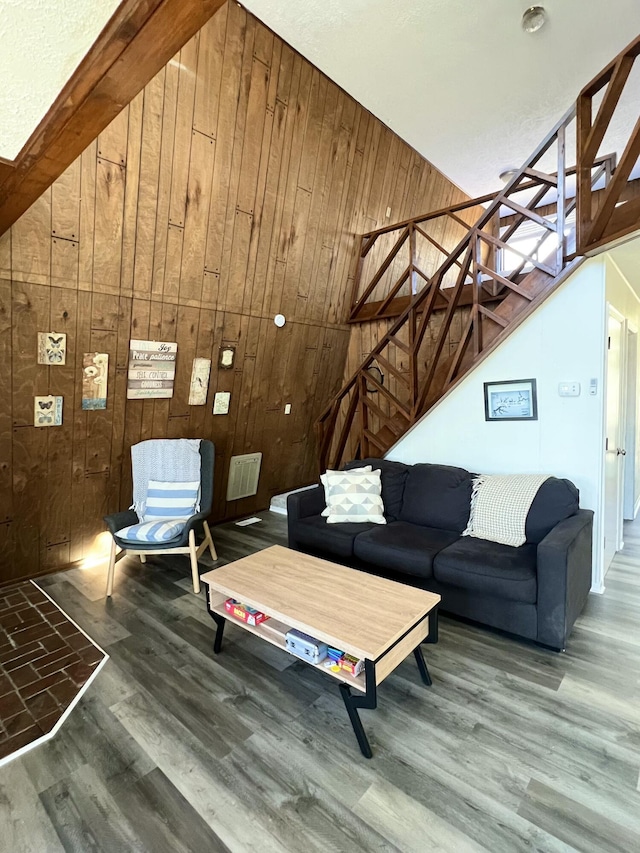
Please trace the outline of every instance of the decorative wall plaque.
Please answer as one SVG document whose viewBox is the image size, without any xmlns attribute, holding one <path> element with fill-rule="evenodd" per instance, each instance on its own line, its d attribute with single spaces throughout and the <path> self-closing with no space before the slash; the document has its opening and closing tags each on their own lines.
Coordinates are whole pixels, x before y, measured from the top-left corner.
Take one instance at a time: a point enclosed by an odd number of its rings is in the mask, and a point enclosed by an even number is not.
<svg viewBox="0 0 640 853">
<path fill-rule="evenodd" d="M 131 340 L 128 373 L 127 399 L 172 398 L 175 375 L 175 365 L 177 354 L 177 342 L 166 342 Z"/>
<path fill-rule="evenodd" d="M 36 396 L 34 399 L 34 427 L 46 427 L 62 425 L 62 416 L 63 396 Z"/>
<path fill-rule="evenodd" d="M 228 414 L 230 403 L 230 392 L 217 392 L 214 397 L 213 412 L 214 415 L 223 415 Z"/>
<path fill-rule="evenodd" d="M 219 351 L 218 368 L 221 369 L 232 369 L 234 363 L 236 348 L 233 346 L 222 346 Z"/>
<path fill-rule="evenodd" d="M 107 400 L 108 354 L 104 353 L 84 353 L 83 358 L 82 397 L 82 410 L 101 410 L 106 409 Z"/>
<path fill-rule="evenodd" d="M 66 345 L 67 337 L 65 333 L 47 332 L 38 332 L 38 355 L 37 360 L 38 364 L 53 365 L 64 365 L 66 360 Z"/>
<path fill-rule="evenodd" d="M 211 365 L 211 359 L 201 358 L 194 358 L 193 363 L 192 372 L 190 384 L 189 405 L 206 405 Z"/>
</svg>

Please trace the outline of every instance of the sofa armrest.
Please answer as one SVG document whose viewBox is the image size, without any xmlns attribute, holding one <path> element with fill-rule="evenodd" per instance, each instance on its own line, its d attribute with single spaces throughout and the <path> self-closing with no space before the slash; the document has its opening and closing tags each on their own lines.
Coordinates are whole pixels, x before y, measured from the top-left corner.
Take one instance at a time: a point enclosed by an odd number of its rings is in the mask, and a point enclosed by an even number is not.
<svg viewBox="0 0 640 853">
<path fill-rule="evenodd" d="M 559 650 L 563 649 L 575 621 L 586 603 L 592 580 L 592 555 L 593 511 L 581 509 L 574 515 L 557 524 L 538 545 L 537 553 L 538 613 L 538 628 L 537 641 Z"/>
<path fill-rule="evenodd" d="M 288 517 L 298 519 L 318 515 L 325 509 L 326 505 L 324 489 L 320 484 L 313 488 L 291 494 L 287 497 L 287 513 Z"/>
<path fill-rule="evenodd" d="M 290 548 L 296 550 L 300 550 L 296 542 L 296 529 L 299 521 L 304 518 L 320 515 L 326 507 L 324 487 L 318 484 L 316 487 L 291 494 L 287 497 L 287 511 L 288 543 Z"/>
</svg>

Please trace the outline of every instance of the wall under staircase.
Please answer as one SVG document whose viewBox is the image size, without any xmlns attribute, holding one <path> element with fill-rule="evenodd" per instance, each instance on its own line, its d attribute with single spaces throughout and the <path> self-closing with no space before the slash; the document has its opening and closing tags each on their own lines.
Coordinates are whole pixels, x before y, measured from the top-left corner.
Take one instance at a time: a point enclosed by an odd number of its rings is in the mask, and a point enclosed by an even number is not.
<svg viewBox="0 0 640 853">
<path fill-rule="evenodd" d="M 460 466 L 477 473 L 540 473 L 569 478 L 579 487 L 583 507 L 597 509 L 601 496 L 605 345 L 605 259 L 599 256 L 581 265 L 566 283 L 512 333 L 507 340 L 461 381 L 453 391 L 442 399 L 391 448 L 386 458 L 409 463 L 428 462 Z M 537 379 L 538 421 L 485 421 L 483 383 L 531 378 Z M 581 391 L 578 397 L 559 397 L 558 383 L 571 380 L 580 382 Z M 594 566 L 594 590 L 601 586 L 600 566 Z M 600 541 L 600 516 L 596 513 L 594 545 Z M 597 395 L 589 396 L 589 383 L 594 378 L 597 383 Z"/>
</svg>

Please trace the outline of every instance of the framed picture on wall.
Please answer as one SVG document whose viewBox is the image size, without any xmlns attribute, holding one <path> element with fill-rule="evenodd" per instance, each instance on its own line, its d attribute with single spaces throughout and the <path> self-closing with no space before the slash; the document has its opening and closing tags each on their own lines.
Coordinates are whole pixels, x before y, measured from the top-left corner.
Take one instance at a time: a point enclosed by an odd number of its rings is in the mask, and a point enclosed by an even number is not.
<svg viewBox="0 0 640 853">
<path fill-rule="evenodd" d="M 536 379 L 516 380 L 484 383 L 484 393 L 485 421 L 526 420 L 538 420 Z"/>
</svg>

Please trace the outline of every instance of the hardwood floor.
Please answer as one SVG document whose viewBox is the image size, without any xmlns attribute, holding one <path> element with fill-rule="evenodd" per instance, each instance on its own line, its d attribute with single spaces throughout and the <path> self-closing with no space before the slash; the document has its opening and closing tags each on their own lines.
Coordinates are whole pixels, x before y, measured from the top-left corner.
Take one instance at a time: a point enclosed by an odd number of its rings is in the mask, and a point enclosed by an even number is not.
<svg viewBox="0 0 640 853">
<path fill-rule="evenodd" d="M 626 529 L 627 546 L 607 574 L 605 596 L 592 596 L 562 655 L 443 617 L 439 645 L 424 648 L 435 684 L 428 690 L 421 685 L 412 655 L 382 684 L 377 711 L 361 713 L 375 753 L 371 762 L 361 756 L 334 681 L 239 629 L 228 626 L 223 654 L 214 659 L 211 650 L 214 631 L 202 598 L 191 593 L 187 562 L 124 559 L 118 566 L 114 599 L 104 603 L 105 568 L 58 573 L 41 582 L 49 594 L 112 656 L 56 738 L 0 770 L 0 849 L 17 853 L 76 851 L 203 853 L 210 851 L 467 851 L 617 851 L 640 851 L 640 521 Z M 286 544 L 285 518 L 265 512 L 261 524 L 241 529 L 230 524 L 215 529 L 214 540 L 224 563 L 273 543 Z"/>
</svg>

